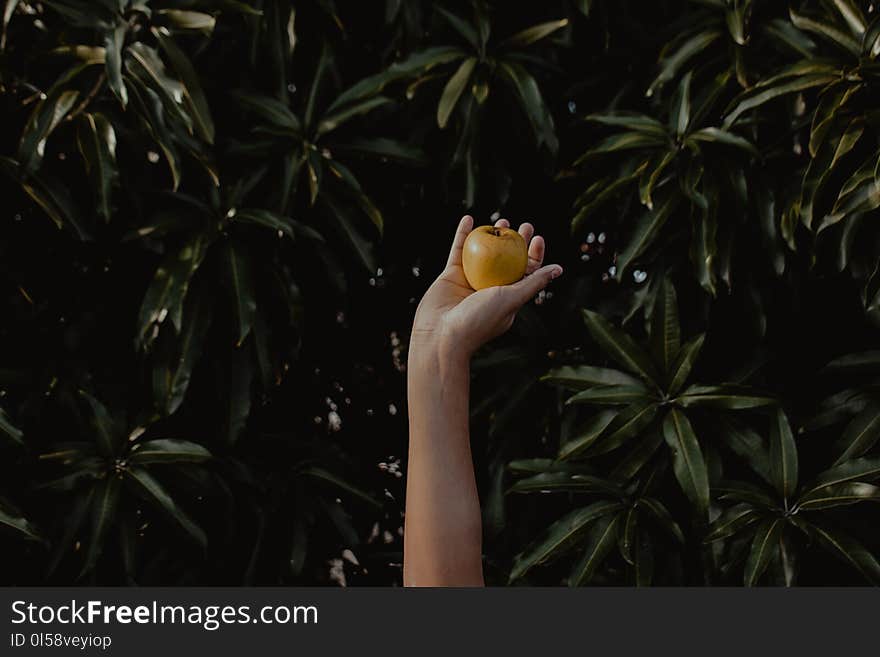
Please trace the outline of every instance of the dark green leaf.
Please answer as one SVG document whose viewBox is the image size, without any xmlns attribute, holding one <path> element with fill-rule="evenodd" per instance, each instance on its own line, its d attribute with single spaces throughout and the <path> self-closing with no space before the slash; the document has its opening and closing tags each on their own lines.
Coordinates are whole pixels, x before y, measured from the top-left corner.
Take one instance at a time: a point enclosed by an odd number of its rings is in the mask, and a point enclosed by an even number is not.
<svg viewBox="0 0 880 657">
<path fill-rule="evenodd" d="M 750 141 L 731 132 L 720 128 L 712 127 L 706 127 L 691 134 L 688 139 L 695 142 L 716 143 L 741 149 L 752 155 L 759 155 L 758 150 Z"/>
<path fill-rule="evenodd" d="M 693 385 L 687 388 L 677 400 L 682 407 L 700 407 L 735 410 L 755 408 L 775 405 L 778 401 L 772 397 L 761 395 L 750 387 L 731 384 L 713 386 Z"/>
<path fill-rule="evenodd" d="M 181 81 L 183 86 L 184 100 L 195 127 L 201 137 L 208 143 L 213 143 L 214 139 L 215 129 L 209 105 L 201 86 L 196 72 L 188 57 L 176 44 L 173 39 L 164 35 L 161 30 L 153 28 L 152 32 L 156 37 L 160 46 L 170 62 L 172 67 Z"/>
<path fill-rule="evenodd" d="M 819 474 L 816 479 L 805 492 L 809 492 L 825 486 L 859 480 L 870 481 L 880 476 L 880 457 L 863 457 L 844 462 L 829 469 Z"/>
<path fill-rule="evenodd" d="M 675 51 L 663 57 L 660 63 L 661 69 L 659 74 L 647 91 L 647 95 L 651 96 L 666 83 L 674 79 L 682 67 L 693 58 L 707 49 L 709 45 L 721 36 L 720 30 L 710 29 L 691 36 L 682 42 Z"/>
<path fill-rule="evenodd" d="M 629 131 L 642 133 L 654 139 L 651 143 L 658 143 L 668 140 L 669 133 L 660 121 L 648 115 L 634 112 L 617 111 L 608 113 L 592 114 L 583 117 L 585 121 L 598 123 L 606 126 L 627 128 Z"/>
<path fill-rule="evenodd" d="M 716 189 L 711 188 L 706 190 L 707 207 L 701 211 L 692 213 L 692 229 L 689 253 L 698 280 L 703 288 L 714 297 L 716 293 L 716 261 L 718 254 L 717 234 L 718 230 L 718 206 L 719 200 Z"/>
<path fill-rule="evenodd" d="M 670 278 L 664 278 L 659 289 L 658 296 L 651 313 L 651 344 L 653 355 L 664 373 L 671 374 L 674 362 L 679 351 L 681 335 L 678 312 L 678 304 L 675 288 Z"/>
<path fill-rule="evenodd" d="M 560 29 L 566 27 L 569 23 L 568 19 L 561 19 L 538 24 L 525 29 L 503 40 L 500 45 L 511 47 L 520 47 L 527 46 L 552 34 Z"/>
<path fill-rule="evenodd" d="M 622 497 L 623 491 L 614 483 L 596 476 L 565 472 L 544 472 L 519 480 L 508 489 L 507 493 L 525 493 L 574 492 L 599 492 Z"/>
<path fill-rule="evenodd" d="M 644 213 L 636 223 L 627 243 L 618 256 L 616 265 L 617 269 L 616 278 L 620 281 L 630 265 L 650 246 L 655 242 L 662 228 L 675 210 L 678 204 L 679 198 L 675 193 L 666 198 L 659 206 Z"/>
<path fill-rule="evenodd" d="M 629 481 L 639 473 L 652 458 L 664 441 L 660 431 L 649 431 L 640 438 L 626 456 L 621 459 L 610 473 L 610 478 L 622 481 Z"/>
<path fill-rule="evenodd" d="M 437 108 L 437 121 L 438 125 L 441 129 L 445 128 L 450 117 L 464 90 L 467 86 L 474 68 L 477 62 L 476 58 L 471 57 L 464 60 L 453 76 L 450 77 L 444 89 Z"/>
<path fill-rule="evenodd" d="M 806 16 L 799 14 L 792 9 L 789 12 L 792 23 L 799 29 L 814 34 L 857 58 L 861 53 L 861 49 L 859 41 L 825 21 L 814 20 Z"/>
<path fill-rule="evenodd" d="M 18 444 L 23 444 L 23 432 L 12 424 L 9 420 L 2 408 L 0 408 L 0 432 Z"/>
<path fill-rule="evenodd" d="M 673 460 L 673 467 L 676 477 L 684 492 L 694 505 L 697 513 L 700 517 L 705 517 L 708 511 L 709 499 L 709 488 L 708 475 L 700 446 L 689 420 L 681 411 L 673 408 L 666 416 L 663 423 L 663 435 L 672 452 Z"/>
<path fill-rule="evenodd" d="M 635 582 L 637 587 L 646 587 L 651 585 L 654 571 L 654 560 L 652 540 L 647 532 L 639 531 L 637 537 L 635 553 L 634 557 L 635 559 L 634 569 L 635 573 Z"/>
<path fill-rule="evenodd" d="M 108 221 L 112 212 L 111 201 L 112 189 L 118 177 L 118 171 L 116 163 L 116 134 L 112 125 L 103 114 L 83 113 L 78 125 L 78 147 L 85 161 L 87 172 L 95 186 L 98 214 Z"/>
<path fill-rule="evenodd" d="M 139 313 L 139 329 L 137 341 L 142 348 L 151 345 L 158 333 L 159 326 L 169 318 L 178 334 L 182 329 L 184 303 L 193 277 L 203 261 L 210 245 L 210 239 L 203 234 L 199 234 L 187 242 L 179 249 L 168 254 L 156 271 L 152 281 L 144 296 Z"/>
<path fill-rule="evenodd" d="M 824 399 L 819 403 L 816 413 L 804 423 L 803 429 L 810 431 L 818 430 L 844 421 L 863 411 L 867 406 L 870 400 L 862 389 L 847 388 Z"/>
<path fill-rule="evenodd" d="M 430 47 L 414 53 L 404 60 L 392 64 L 384 71 L 375 75 L 365 78 L 341 94 L 328 108 L 328 112 L 332 112 L 355 101 L 370 97 L 379 93 L 389 84 L 401 80 L 417 77 L 423 75 L 436 66 L 452 62 L 465 57 L 468 53 L 457 47 L 447 46 Z"/>
<path fill-rule="evenodd" d="M 90 572 L 97 564 L 103 550 L 107 534 L 114 522 L 115 523 L 120 494 L 120 478 L 115 475 L 109 475 L 104 481 L 98 484 L 92 501 L 91 518 L 91 533 L 89 541 L 89 547 L 82 573 Z"/>
<path fill-rule="evenodd" d="M 668 382 L 669 380 L 668 391 L 669 395 L 676 395 L 681 389 L 687 381 L 691 373 L 693 367 L 701 351 L 706 335 L 707 334 L 703 333 L 693 338 L 681 346 L 675 359 L 668 371 L 669 371 Z"/>
<path fill-rule="evenodd" d="M 673 102 L 669 120 L 670 128 L 678 138 L 682 136 L 687 132 L 690 121 L 691 113 L 690 92 L 690 88 L 692 77 L 692 71 L 688 71 L 682 78 L 675 96 Z"/>
<path fill-rule="evenodd" d="M 541 377 L 542 381 L 576 390 L 581 390 L 600 385 L 636 386 L 642 384 L 639 379 L 621 371 L 607 368 L 583 365 L 565 366 L 553 369 Z"/>
<path fill-rule="evenodd" d="M 588 201 L 580 198 L 575 204 L 577 211 L 571 222 L 571 234 L 576 235 L 584 231 L 587 220 L 593 216 L 597 210 L 601 208 L 610 201 L 624 192 L 630 187 L 631 183 L 637 179 L 643 169 L 638 169 L 635 173 L 615 179 L 613 182 L 601 181 L 595 188 L 587 191 L 595 192 Z"/>
<path fill-rule="evenodd" d="M 0 528 L 20 537 L 30 540 L 42 542 L 42 538 L 33 525 L 17 511 L 0 503 Z"/>
<path fill-rule="evenodd" d="M 598 156 L 635 150 L 648 151 L 669 147 L 670 143 L 666 135 L 659 135 L 638 131 L 629 131 L 611 135 L 601 140 L 594 146 L 582 154 L 574 161 L 573 166 L 580 167 Z"/>
<path fill-rule="evenodd" d="M 509 472 L 516 474 L 535 474 L 545 472 L 581 472 L 582 466 L 565 463 L 549 458 L 530 458 L 528 459 L 517 459 L 509 462 L 506 467 Z"/>
<path fill-rule="evenodd" d="M 812 74 L 805 74 L 759 85 L 745 92 L 734 101 L 723 122 L 723 128 L 729 128 L 744 113 L 779 97 L 817 87 L 823 86 L 834 81 L 837 77 L 836 71 L 831 70 Z"/>
<path fill-rule="evenodd" d="M 126 108 L 128 101 L 128 94 L 122 72 L 123 56 L 123 48 L 128 25 L 124 22 L 120 22 L 117 26 L 107 31 L 104 38 L 105 58 L 105 70 L 109 86 L 120 102 L 123 108 Z"/>
<path fill-rule="evenodd" d="M 666 507 L 658 500 L 654 498 L 641 498 L 638 503 L 640 508 L 647 511 L 655 521 L 677 541 L 681 544 L 685 543 L 684 535 L 679 525 L 673 518 Z"/>
<path fill-rule="evenodd" d="M 586 424 L 578 429 L 570 439 L 560 446 L 558 458 L 563 459 L 572 458 L 587 449 L 602 435 L 605 430 L 617 416 L 617 411 L 603 410 L 590 419 Z"/>
<path fill-rule="evenodd" d="M 741 46 L 746 45 L 747 41 L 746 28 L 747 18 L 750 13 L 751 4 L 750 0 L 738 0 L 725 10 L 725 17 L 729 32 L 735 43 Z"/>
<path fill-rule="evenodd" d="M 79 91 L 55 89 L 48 94 L 46 98 L 37 102 L 25 126 L 21 139 L 18 152 L 18 157 L 25 172 L 32 173 L 39 168 L 45 153 L 46 142 L 48 138 L 74 106 L 79 96 Z"/>
<path fill-rule="evenodd" d="M 602 439 L 590 451 L 594 454 L 602 454 L 616 449 L 639 434 L 650 425 L 656 415 L 658 408 L 657 403 L 652 402 L 643 404 L 634 404 L 626 408 L 617 415 L 614 420 L 602 434 Z"/>
<path fill-rule="evenodd" d="M 871 583 L 876 586 L 880 584 L 880 565 L 875 556 L 856 540 L 843 533 L 818 526 L 812 525 L 811 530 L 825 549 L 856 569 Z"/>
<path fill-rule="evenodd" d="M 183 325 L 177 347 L 177 358 L 168 363 L 168 368 L 162 372 L 167 377 L 160 388 L 164 393 L 159 395 L 159 401 L 165 413 L 170 415 L 177 411 L 183 401 L 190 382 L 193 370 L 202 352 L 205 338 L 213 316 L 213 295 L 206 293 L 188 295 L 184 310 Z"/>
<path fill-rule="evenodd" d="M 621 555 L 627 563 L 634 566 L 634 551 L 636 547 L 636 543 L 638 531 L 638 519 L 639 517 L 637 503 L 627 510 L 620 513 L 618 517 L 622 517 L 622 521 L 618 523 L 618 545 Z"/>
<path fill-rule="evenodd" d="M 243 108 L 274 127 L 287 131 L 292 135 L 299 135 L 303 129 L 300 120 L 290 109 L 287 105 L 276 99 L 243 91 L 236 91 L 231 93 L 236 102 Z"/>
<path fill-rule="evenodd" d="M 341 125 L 355 117 L 368 113 L 378 107 L 386 105 L 392 102 L 391 99 L 383 96 L 376 96 L 346 105 L 324 115 L 318 124 L 317 129 L 317 135 L 320 136 L 331 132 Z"/>
<path fill-rule="evenodd" d="M 558 142 L 555 132 L 555 128 L 552 116 L 545 102 L 535 79 L 524 67 L 513 61 L 501 62 L 498 68 L 499 72 L 508 85 L 530 123 L 537 147 L 546 146 L 551 154 L 555 154 L 558 149 Z"/>
<path fill-rule="evenodd" d="M 159 147 L 169 167 L 172 178 L 172 187 L 175 192 L 180 184 L 182 172 L 182 162 L 171 130 L 166 120 L 166 110 L 162 100 L 157 93 L 136 76 L 129 76 L 131 94 L 139 109 L 138 113 L 142 119 L 149 134 Z M 173 100 L 168 102 L 173 104 Z"/>
<path fill-rule="evenodd" d="M 798 501 L 798 508 L 805 511 L 826 509 L 841 506 L 846 506 L 866 501 L 880 502 L 880 488 L 871 484 L 856 482 L 850 482 L 816 489 L 801 497 Z"/>
<path fill-rule="evenodd" d="M 192 538 L 204 549 L 207 544 L 207 539 L 203 530 L 194 523 L 185 512 L 181 509 L 162 484 L 145 469 L 141 467 L 132 467 L 125 471 L 126 481 L 136 492 L 146 500 L 156 506 L 165 513 L 188 535 Z"/>
<path fill-rule="evenodd" d="M 648 166 L 643 170 L 639 184 L 639 199 L 650 211 L 654 206 L 652 194 L 654 189 L 660 180 L 663 173 L 669 165 L 674 162 L 676 155 L 675 151 L 661 152 L 648 162 Z"/>
<path fill-rule="evenodd" d="M 648 356 L 627 334 L 613 326 L 602 316 L 596 312 L 583 309 L 582 314 L 586 325 L 591 335 L 598 345 L 612 358 L 628 370 L 650 383 L 655 383 L 658 378 L 653 364 Z"/>
<path fill-rule="evenodd" d="M 289 218 L 278 215 L 270 211 L 257 208 L 243 208 L 241 209 L 236 209 L 231 218 L 235 222 L 242 222 L 264 227 L 274 231 L 282 233 L 290 238 L 294 238 L 293 222 Z"/>
<path fill-rule="evenodd" d="M 638 385 L 600 385 L 582 391 L 569 398 L 566 403 L 571 404 L 616 405 L 627 405 L 632 403 L 649 402 L 654 398 L 642 384 Z"/>
<path fill-rule="evenodd" d="M 345 194 L 352 198 L 354 201 L 371 221 L 380 235 L 384 233 L 384 218 L 380 210 L 376 207 L 371 199 L 363 191 L 360 184 L 357 179 L 349 169 L 336 160 L 328 163 L 329 170 L 344 184 Z"/>
<path fill-rule="evenodd" d="M 814 204 L 826 181 L 831 175 L 840 159 L 855 147 L 864 130 L 864 123 L 858 119 L 847 124 L 843 123 L 833 128 L 834 132 L 820 147 L 816 156 L 810 163 L 804 175 L 800 203 L 800 212 L 802 221 L 808 228 L 812 228 Z M 843 218 L 851 211 L 850 207 L 843 207 L 824 218 L 817 230 L 818 233 Z M 862 201 L 861 196 L 853 207 L 858 208 Z M 873 173 L 872 168 L 869 172 L 871 178 Z"/>
<path fill-rule="evenodd" d="M 750 587 L 755 586 L 769 564 L 777 547 L 777 543 L 783 528 L 783 520 L 779 518 L 764 520 L 755 531 L 745 569 L 744 578 L 745 585 Z"/>
<path fill-rule="evenodd" d="M 374 138 L 361 138 L 348 140 L 342 145 L 335 146 L 334 151 L 352 152 L 381 158 L 412 166 L 423 166 L 429 164 L 429 158 L 426 152 L 419 147 L 384 137 L 376 137 Z"/>
<path fill-rule="evenodd" d="M 833 0 L 833 6 L 847 25 L 852 33 L 857 37 L 861 36 L 865 31 L 867 26 L 865 16 L 854 0 Z"/>
<path fill-rule="evenodd" d="M 211 453 L 201 445 L 189 441 L 177 439 L 156 439 L 137 444 L 132 448 L 130 461 L 140 465 L 160 463 L 194 463 L 206 461 L 211 458 Z"/>
<path fill-rule="evenodd" d="M 720 416 L 715 421 L 719 427 L 718 436 L 725 446 L 749 464 L 756 474 L 760 476 L 764 481 L 771 482 L 769 458 L 767 449 L 760 435 L 752 429 L 735 418 Z"/>
<path fill-rule="evenodd" d="M 377 268 L 374 251 L 372 245 L 359 233 L 354 224 L 353 218 L 338 204 L 334 200 L 324 197 L 323 201 L 328 210 L 327 216 L 341 237 L 350 247 L 366 270 L 372 274 Z"/>
<path fill-rule="evenodd" d="M 323 468 L 315 466 L 310 466 L 298 472 L 299 474 L 327 483 L 363 502 L 365 502 L 375 508 L 381 508 L 381 502 L 371 495 L 360 488 L 348 482 L 331 472 Z"/>
<path fill-rule="evenodd" d="M 434 4 L 433 6 L 438 15 L 442 17 L 467 43 L 475 49 L 480 49 L 480 39 L 475 28 L 469 23 L 455 14 L 445 9 L 442 6 Z"/>
<path fill-rule="evenodd" d="M 827 364 L 825 368 L 825 372 L 836 374 L 852 374 L 864 372 L 880 372 L 880 350 L 849 354 L 836 359 Z"/>
<path fill-rule="evenodd" d="M 778 501 L 763 488 L 749 482 L 741 481 L 726 480 L 712 486 L 712 489 L 717 496 L 723 500 L 731 500 L 739 502 L 744 502 L 753 505 L 768 508 L 776 508 Z"/>
<path fill-rule="evenodd" d="M 619 510 L 622 506 L 619 502 L 602 501 L 574 510 L 550 525 L 534 543 L 516 557 L 508 580 L 514 581 L 523 576 L 533 567 L 551 560 L 570 548 L 576 543 L 595 520 Z"/>
<path fill-rule="evenodd" d="M 115 456 L 119 446 L 120 438 L 119 431 L 103 404 L 85 391 L 79 390 L 79 394 L 89 405 L 92 418 L 91 425 L 94 431 L 93 439 L 102 455 L 106 457 Z"/>
<path fill-rule="evenodd" d="M 798 452 L 787 416 L 780 408 L 771 417 L 770 444 L 770 473 L 772 481 L 778 493 L 787 501 L 792 499 L 798 484 Z"/>
<path fill-rule="evenodd" d="M 613 548 L 616 541 L 616 533 L 619 519 L 619 515 L 607 515 L 594 523 L 587 536 L 584 554 L 575 564 L 568 581 L 569 586 L 581 586 L 589 583 L 598 568 Z"/>
<path fill-rule="evenodd" d="M 216 21 L 214 17 L 210 14 L 196 11 L 176 9 L 161 9 L 155 12 L 156 16 L 160 16 L 166 20 L 171 27 L 180 30 L 190 30 L 200 32 L 206 36 L 210 36 L 214 29 Z M 160 32 L 154 28 L 154 33 Z"/>
<path fill-rule="evenodd" d="M 880 439 L 880 405 L 872 404 L 867 407 L 848 424 L 835 446 L 841 453 L 833 465 L 838 465 L 844 462 L 865 455 Z"/>
<path fill-rule="evenodd" d="M 74 494 L 72 507 L 67 510 L 63 519 L 63 531 L 60 537 L 54 543 L 52 552 L 46 572 L 46 578 L 50 577 L 57 569 L 63 559 L 70 552 L 76 538 L 80 533 L 91 505 L 97 486 L 90 486 L 85 492 Z"/>
<path fill-rule="evenodd" d="M 228 284 L 228 289 L 231 299 L 235 324 L 235 331 L 236 345 L 241 346 L 251 331 L 257 309 L 253 279 L 250 262 L 240 250 L 230 242 L 226 249 L 226 269 Z"/>
<path fill-rule="evenodd" d="M 184 110 L 184 85 L 179 81 L 171 77 L 156 49 L 148 46 L 141 42 L 135 42 L 126 48 L 126 66 L 129 73 L 157 95 L 160 100 L 167 119 L 174 117 L 183 124 L 188 132 L 192 133 L 192 120 L 189 114 Z"/>
<path fill-rule="evenodd" d="M 723 512 L 721 516 L 710 525 L 708 533 L 703 542 L 712 542 L 727 538 L 758 521 L 762 517 L 751 505 L 741 503 L 727 509 Z"/>
</svg>

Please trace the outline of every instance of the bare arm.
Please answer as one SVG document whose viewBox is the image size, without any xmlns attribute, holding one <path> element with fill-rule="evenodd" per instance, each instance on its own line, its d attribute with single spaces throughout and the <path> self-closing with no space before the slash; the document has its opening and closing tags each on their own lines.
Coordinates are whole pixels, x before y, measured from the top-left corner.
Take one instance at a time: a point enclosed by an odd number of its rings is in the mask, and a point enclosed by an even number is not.
<svg viewBox="0 0 880 657">
<path fill-rule="evenodd" d="M 519 231 L 530 245 L 528 275 L 518 283 L 474 292 L 468 285 L 461 266 L 461 248 L 474 220 L 467 215 L 460 222 L 445 270 L 425 294 L 416 313 L 408 363 L 408 398 L 410 431 L 404 545 L 404 584 L 408 586 L 478 586 L 483 584 L 481 544 L 482 534 L 480 508 L 471 456 L 469 434 L 469 361 L 475 350 L 510 327 L 518 309 L 563 271 L 558 265 L 541 267 L 544 255 L 544 239 L 533 236 L 534 230 L 530 224 L 523 224 Z M 507 220 L 501 220 L 495 225 L 508 226 Z"/>
</svg>

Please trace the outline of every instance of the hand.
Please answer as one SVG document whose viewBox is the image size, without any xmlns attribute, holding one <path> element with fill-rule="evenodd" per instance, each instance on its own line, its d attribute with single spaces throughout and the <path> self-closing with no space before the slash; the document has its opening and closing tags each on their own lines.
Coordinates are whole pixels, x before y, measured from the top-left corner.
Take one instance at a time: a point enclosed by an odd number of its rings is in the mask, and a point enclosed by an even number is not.
<svg viewBox="0 0 880 657">
<path fill-rule="evenodd" d="M 467 236 L 473 228 L 473 218 L 465 215 L 459 223 L 445 269 L 424 295 L 416 312 L 412 337 L 413 346 L 428 344 L 438 347 L 447 355 L 459 355 L 469 358 L 480 346 L 509 329 L 518 310 L 548 285 L 550 281 L 562 274 L 562 266 L 554 265 L 542 266 L 545 252 L 545 244 L 542 237 L 534 235 L 534 227 L 529 223 L 522 223 L 518 230 L 528 246 L 528 263 L 525 277 L 513 284 L 474 291 L 467 282 L 462 265 L 462 249 Z M 510 227 L 507 219 L 501 219 L 495 223 L 495 227 Z"/>
</svg>

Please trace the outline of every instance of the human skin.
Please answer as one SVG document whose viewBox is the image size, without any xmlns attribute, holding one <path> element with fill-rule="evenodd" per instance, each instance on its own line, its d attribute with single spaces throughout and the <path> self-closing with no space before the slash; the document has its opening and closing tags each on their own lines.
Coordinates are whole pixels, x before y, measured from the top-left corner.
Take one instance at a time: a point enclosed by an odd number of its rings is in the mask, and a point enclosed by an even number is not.
<svg viewBox="0 0 880 657">
<path fill-rule="evenodd" d="M 480 509 L 470 447 L 469 426 L 469 369 L 471 356 L 481 346 L 509 329 L 518 310 L 563 272 L 559 265 L 543 265 L 545 246 L 543 238 L 535 235 L 532 224 L 524 223 L 517 229 L 528 245 L 529 260 L 525 278 L 513 284 L 475 291 L 468 286 L 462 266 L 462 246 L 473 225 L 473 217 L 465 216 L 459 223 L 445 269 L 425 293 L 416 311 L 408 359 L 408 401 L 410 440 L 408 455 L 403 575 L 405 586 L 482 586 L 482 530 Z M 500 219 L 495 226 L 510 227 L 506 219 Z"/>
</svg>

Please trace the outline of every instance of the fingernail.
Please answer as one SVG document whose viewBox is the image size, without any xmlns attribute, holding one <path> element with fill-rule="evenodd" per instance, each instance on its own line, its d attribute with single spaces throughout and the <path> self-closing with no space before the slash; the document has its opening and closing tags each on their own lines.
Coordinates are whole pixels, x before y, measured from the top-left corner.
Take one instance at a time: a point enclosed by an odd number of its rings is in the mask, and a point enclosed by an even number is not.
<svg viewBox="0 0 880 657">
<path fill-rule="evenodd" d="M 555 279 L 559 277 L 563 272 L 562 268 L 558 266 L 551 271 L 551 279 Z"/>
</svg>

